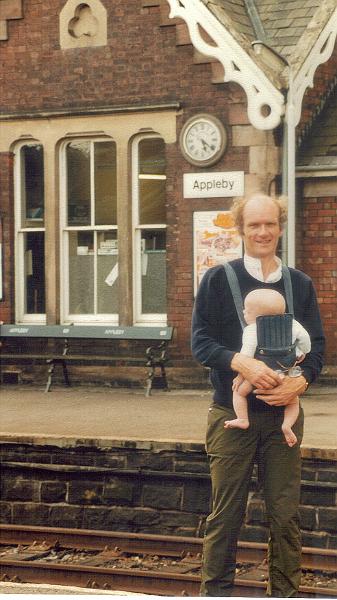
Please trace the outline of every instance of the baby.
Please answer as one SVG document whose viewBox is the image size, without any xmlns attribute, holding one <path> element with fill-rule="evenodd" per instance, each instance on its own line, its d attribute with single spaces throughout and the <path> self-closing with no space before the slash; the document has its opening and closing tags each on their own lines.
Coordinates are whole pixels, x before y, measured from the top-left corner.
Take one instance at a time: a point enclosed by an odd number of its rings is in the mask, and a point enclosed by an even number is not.
<svg viewBox="0 0 337 600">
<path fill-rule="evenodd" d="M 245 298 L 244 307 L 244 315 L 247 325 L 243 332 L 241 353 L 247 356 L 254 357 L 257 345 L 257 333 L 256 318 L 261 315 L 273 315 L 284 314 L 286 306 L 284 298 L 280 293 L 275 290 L 263 288 L 251 291 Z M 225 421 L 224 428 L 236 428 L 247 429 L 249 425 L 247 401 L 247 395 L 252 391 L 253 386 L 239 374 L 234 380 L 233 385 L 233 405 L 237 418 L 229 421 Z M 299 414 L 299 400 L 297 396 L 294 402 L 285 406 L 282 428 L 287 444 L 291 447 L 296 444 L 297 440 L 292 428 Z M 311 350 L 311 344 L 309 334 L 300 323 L 293 319 L 292 328 L 292 342 L 296 344 L 296 351 L 297 363 L 301 362 L 306 354 Z"/>
</svg>

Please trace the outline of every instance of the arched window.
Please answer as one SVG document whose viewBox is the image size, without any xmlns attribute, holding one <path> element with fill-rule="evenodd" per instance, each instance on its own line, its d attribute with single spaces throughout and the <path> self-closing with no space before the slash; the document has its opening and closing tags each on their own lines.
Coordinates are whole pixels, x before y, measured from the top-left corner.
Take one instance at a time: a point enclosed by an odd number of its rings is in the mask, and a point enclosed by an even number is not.
<svg viewBox="0 0 337 600">
<path fill-rule="evenodd" d="M 61 218 L 62 236 L 62 246 L 63 320 L 75 322 L 118 321 L 118 241 L 117 218 L 116 143 L 109 139 L 80 139 L 67 142 L 63 149 L 64 180 Z"/>
<path fill-rule="evenodd" d="M 15 246 L 16 276 L 16 322 L 45 322 L 45 260 L 44 195 L 44 166 L 43 147 L 37 142 L 26 142 L 15 148 L 15 220 L 16 242 Z"/>
<path fill-rule="evenodd" d="M 134 318 L 137 323 L 165 323 L 167 309 L 166 286 L 166 177 L 165 144 L 162 138 L 151 135 L 145 135 L 135 139 L 132 150 L 133 162 L 133 208 L 134 272 Z"/>
</svg>

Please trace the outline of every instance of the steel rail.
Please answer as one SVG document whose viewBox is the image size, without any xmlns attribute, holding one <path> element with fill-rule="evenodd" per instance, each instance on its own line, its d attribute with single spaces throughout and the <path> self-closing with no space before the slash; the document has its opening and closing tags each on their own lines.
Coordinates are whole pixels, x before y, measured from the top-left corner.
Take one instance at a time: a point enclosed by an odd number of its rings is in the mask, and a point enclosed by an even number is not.
<svg viewBox="0 0 337 600">
<path fill-rule="evenodd" d="M 35 541 L 39 542 L 58 543 L 64 547 L 88 550 L 101 550 L 108 546 L 112 548 L 117 547 L 127 552 L 138 552 L 158 554 L 166 556 L 180 556 L 182 552 L 199 553 L 202 549 L 202 540 L 199 538 L 130 533 L 99 530 L 73 529 L 53 527 L 27 526 L 0 524 L 0 544 L 30 544 Z"/>
<path fill-rule="evenodd" d="M 128 569 L 95 567 L 76 565 L 68 565 L 36 563 L 7 560 L 0 560 L 0 576 L 2 580 L 20 579 L 26 583 L 43 583 L 101 589 L 106 589 L 167 596 L 198 596 L 200 584 L 200 576 L 196 575 L 143 571 L 136 569 Z M 265 592 L 267 583 L 250 580 L 240 580 L 239 578 L 235 580 L 233 595 L 247 597 L 261 597 Z M 327 598 L 337 598 L 337 591 L 331 588 L 300 586 L 299 591 L 302 597 Z"/>
<path fill-rule="evenodd" d="M 36 563 L 6 560 L 0 560 L 0 574 L 2 578 L 6 575 L 9 579 L 14 576 L 28 583 L 43 583 L 81 587 L 87 587 L 153 594 L 166 595 L 180 595 L 184 594 L 195 595 L 200 585 L 200 580 L 197 576 L 166 573 L 157 573 L 135 569 L 108 568 L 77 565 L 64 565 L 49 563 Z"/>
<path fill-rule="evenodd" d="M 101 530 L 90 530 L 1 524 L 0 529 L 0 544 L 31 544 L 35 541 L 40 542 L 46 541 L 50 544 L 57 542 L 64 547 L 87 550 L 101 550 L 107 547 L 113 548 L 117 547 L 124 551 L 132 553 L 147 553 L 170 557 L 181 556 L 182 552 L 196 554 L 202 553 L 202 539 L 198 538 L 122 532 L 113 532 Z M 327 572 L 337 572 L 337 550 L 303 547 L 302 552 L 302 569 L 321 570 Z M 250 542 L 238 542 L 237 562 L 260 563 L 267 557 L 267 544 Z"/>
</svg>

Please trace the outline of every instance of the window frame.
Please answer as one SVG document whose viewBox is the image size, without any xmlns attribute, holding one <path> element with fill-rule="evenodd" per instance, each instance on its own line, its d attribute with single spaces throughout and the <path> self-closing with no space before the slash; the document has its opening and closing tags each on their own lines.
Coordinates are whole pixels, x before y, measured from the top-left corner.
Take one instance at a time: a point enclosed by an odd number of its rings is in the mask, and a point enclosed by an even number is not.
<svg viewBox="0 0 337 600">
<path fill-rule="evenodd" d="M 139 145 L 142 140 L 151 138 L 154 139 L 161 139 L 165 143 L 164 138 L 160 135 L 153 132 L 136 136 L 132 141 L 131 158 L 132 180 L 132 228 L 133 250 L 132 272 L 133 290 L 133 320 L 135 325 L 148 326 L 167 326 L 167 313 L 142 313 L 142 286 L 141 241 L 142 231 L 157 230 L 161 229 L 167 231 L 167 223 L 157 224 L 139 224 Z M 167 174 L 163 175 L 148 175 L 147 179 L 163 179 L 167 180 Z"/>
<path fill-rule="evenodd" d="M 14 153 L 14 230 L 15 240 L 14 244 L 15 286 L 15 320 L 17 323 L 38 324 L 46 324 L 46 312 L 42 313 L 25 313 L 26 295 L 25 268 L 25 235 L 31 233 L 38 233 L 40 232 L 44 234 L 44 248 L 46 231 L 45 220 L 42 227 L 22 227 L 22 206 L 23 198 L 22 175 L 23 164 L 21 157 L 22 148 L 28 146 L 41 146 L 44 154 L 44 145 L 38 140 L 27 139 L 21 141 L 15 145 L 13 153 Z M 46 293 L 46 277 L 44 283 Z M 44 179 L 44 170 L 42 176 Z"/>
<path fill-rule="evenodd" d="M 111 141 L 117 145 L 116 140 L 109 136 L 82 136 L 79 134 L 64 140 L 60 146 L 60 213 L 60 253 L 59 257 L 60 263 L 60 306 L 61 322 L 66 324 L 70 323 L 74 323 L 78 325 L 97 324 L 105 324 L 118 325 L 119 313 L 81 314 L 74 314 L 69 312 L 69 233 L 83 231 L 92 232 L 94 239 L 94 276 L 96 275 L 97 265 L 97 233 L 107 231 L 117 231 L 117 239 L 118 237 L 118 225 L 97 225 L 93 224 L 87 225 L 67 225 L 68 206 L 67 201 L 67 158 L 66 149 L 69 144 L 76 141 L 86 142 L 90 142 L 90 164 L 91 220 L 95 220 L 95 181 L 94 177 L 95 165 L 92 159 L 92 154 L 94 157 L 94 143 Z M 94 304 L 94 310 L 96 307 L 96 291 L 95 289 Z M 117 168 L 117 146 L 116 148 L 116 170 Z"/>
</svg>

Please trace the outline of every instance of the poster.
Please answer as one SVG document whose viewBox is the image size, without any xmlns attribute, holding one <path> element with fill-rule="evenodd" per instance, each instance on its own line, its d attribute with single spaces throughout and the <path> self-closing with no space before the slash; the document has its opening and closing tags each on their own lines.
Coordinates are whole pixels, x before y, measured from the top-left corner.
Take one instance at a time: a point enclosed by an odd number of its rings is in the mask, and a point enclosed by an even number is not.
<svg viewBox="0 0 337 600">
<path fill-rule="evenodd" d="M 208 268 L 242 256 L 242 241 L 234 225 L 233 219 L 230 211 L 201 211 L 193 213 L 194 271 L 194 293 L 195 295 L 201 280 Z"/>
</svg>

